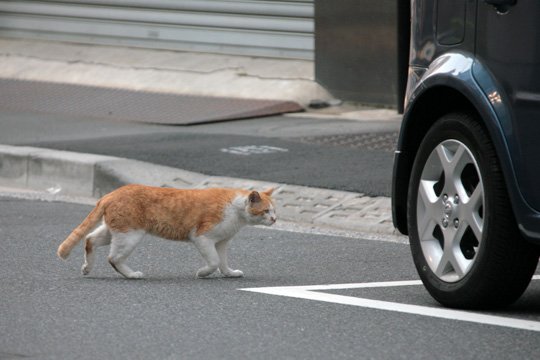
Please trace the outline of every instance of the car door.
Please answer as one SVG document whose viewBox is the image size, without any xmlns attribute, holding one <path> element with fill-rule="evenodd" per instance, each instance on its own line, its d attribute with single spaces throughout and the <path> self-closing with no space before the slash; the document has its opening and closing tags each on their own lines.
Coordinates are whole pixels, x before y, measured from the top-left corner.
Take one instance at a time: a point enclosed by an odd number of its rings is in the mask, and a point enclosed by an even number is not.
<svg viewBox="0 0 540 360">
<path fill-rule="evenodd" d="M 538 136 L 540 132 L 540 24 L 538 20 L 540 16 L 540 0 L 479 0 L 477 12 L 476 57 L 491 71 L 503 92 L 497 100 L 506 102 L 510 114 L 508 122 L 500 125 L 506 128 L 507 142 L 522 195 L 532 208 L 540 211 L 540 188 L 539 184 L 540 170 L 540 142 Z M 492 3 L 506 3 L 506 6 L 495 7 Z"/>
</svg>

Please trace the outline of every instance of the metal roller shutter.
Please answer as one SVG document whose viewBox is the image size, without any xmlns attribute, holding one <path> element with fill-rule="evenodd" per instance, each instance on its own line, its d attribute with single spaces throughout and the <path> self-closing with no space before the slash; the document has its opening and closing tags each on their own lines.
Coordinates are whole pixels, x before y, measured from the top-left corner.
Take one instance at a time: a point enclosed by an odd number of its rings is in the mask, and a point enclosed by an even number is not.
<svg viewBox="0 0 540 360">
<path fill-rule="evenodd" d="M 5 36 L 61 40 L 103 44 L 136 46 L 167 49 L 218 52 L 246 55 L 312 59 L 314 50 L 313 0 L 292 0 L 287 1 L 257 0 L 160 0 L 153 1 L 135 0 L 13 1 L 0 1 L 0 36 Z"/>
</svg>

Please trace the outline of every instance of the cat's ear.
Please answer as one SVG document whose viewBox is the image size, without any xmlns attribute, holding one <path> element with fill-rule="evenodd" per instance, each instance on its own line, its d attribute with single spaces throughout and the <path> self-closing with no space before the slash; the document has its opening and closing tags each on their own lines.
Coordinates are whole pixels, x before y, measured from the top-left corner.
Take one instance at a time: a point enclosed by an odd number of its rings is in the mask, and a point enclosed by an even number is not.
<svg viewBox="0 0 540 360">
<path fill-rule="evenodd" d="M 263 190 L 263 194 L 268 195 L 266 196 L 271 196 L 275 189 L 275 188 L 272 187 L 268 189 L 264 191 Z"/>
<path fill-rule="evenodd" d="M 256 203 L 261 201 L 261 199 L 260 194 L 256 191 L 252 191 L 249 195 L 249 202 L 252 203 Z"/>
</svg>

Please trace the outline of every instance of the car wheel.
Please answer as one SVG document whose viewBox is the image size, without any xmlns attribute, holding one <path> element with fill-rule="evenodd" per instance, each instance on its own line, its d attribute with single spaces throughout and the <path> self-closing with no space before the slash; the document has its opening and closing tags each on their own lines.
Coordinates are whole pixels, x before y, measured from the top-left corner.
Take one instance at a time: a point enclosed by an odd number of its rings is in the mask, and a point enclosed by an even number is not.
<svg viewBox="0 0 540 360">
<path fill-rule="evenodd" d="M 507 305 L 517 300 L 529 284 L 538 262 L 538 249 L 523 240 L 519 232 L 512 210 L 504 180 L 494 148 L 485 129 L 470 114 L 454 113 L 444 116 L 434 123 L 422 141 L 413 166 L 408 196 L 408 224 L 412 256 L 419 274 L 426 288 L 435 299 L 445 306 L 464 308 L 487 308 Z"/>
</svg>

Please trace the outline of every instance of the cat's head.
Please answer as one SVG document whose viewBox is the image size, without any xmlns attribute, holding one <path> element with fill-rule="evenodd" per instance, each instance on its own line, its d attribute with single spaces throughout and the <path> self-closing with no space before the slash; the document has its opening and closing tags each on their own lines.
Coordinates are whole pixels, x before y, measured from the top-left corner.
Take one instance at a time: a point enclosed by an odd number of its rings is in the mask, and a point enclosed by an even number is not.
<svg viewBox="0 0 540 360">
<path fill-rule="evenodd" d="M 275 206 L 271 196 L 274 189 L 271 188 L 267 190 L 262 192 L 254 191 L 250 192 L 246 200 L 246 212 L 250 223 L 256 225 L 265 225 L 270 226 L 276 222 L 276 215 Z"/>
</svg>

